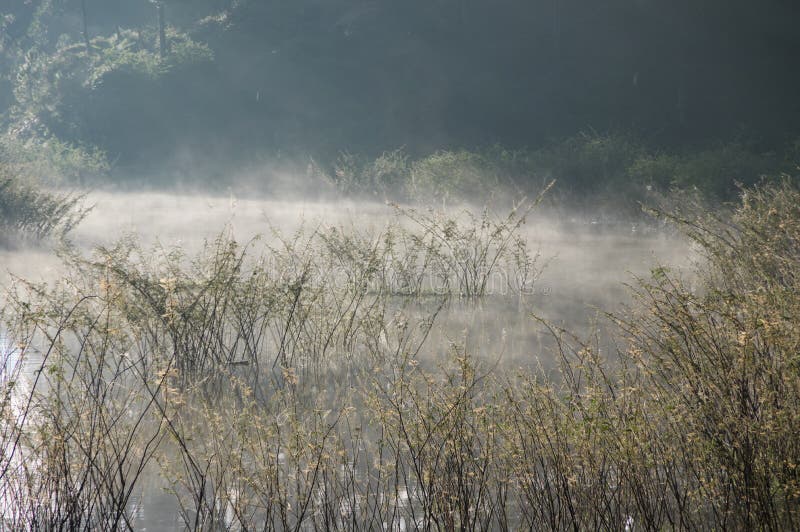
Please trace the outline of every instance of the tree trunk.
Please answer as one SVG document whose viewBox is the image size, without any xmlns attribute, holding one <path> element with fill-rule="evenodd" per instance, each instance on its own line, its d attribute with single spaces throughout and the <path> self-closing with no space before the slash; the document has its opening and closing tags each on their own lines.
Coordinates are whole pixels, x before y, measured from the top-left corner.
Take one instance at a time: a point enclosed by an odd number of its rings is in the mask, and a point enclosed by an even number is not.
<svg viewBox="0 0 800 532">
<path fill-rule="evenodd" d="M 87 54 L 91 53 L 91 48 L 90 39 L 88 31 L 88 26 L 86 0 L 81 0 L 82 19 L 83 27 L 83 36 L 85 44 Z"/>
<path fill-rule="evenodd" d="M 560 62 L 561 54 L 561 37 L 562 29 L 560 0 L 553 0 L 552 19 L 552 36 L 554 59 L 556 62 Z"/>
<path fill-rule="evenodd" d="M 164 6 L 162 2 L 158 2 L 157 5 L 158 27 L 159 33 L 159 54 L 162 59 L 166 57 L 168 53 L 168 44 L 166 38 L 166 27 L 164 11 Z"/>
</svg>

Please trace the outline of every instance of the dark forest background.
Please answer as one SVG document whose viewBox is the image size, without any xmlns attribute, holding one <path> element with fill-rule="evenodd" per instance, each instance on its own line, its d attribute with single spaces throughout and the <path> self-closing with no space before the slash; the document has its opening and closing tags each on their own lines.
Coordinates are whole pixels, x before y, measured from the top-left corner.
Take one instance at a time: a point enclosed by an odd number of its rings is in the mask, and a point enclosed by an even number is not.
<svg viewBox="0 0 800 532">
<path fill-rule="evenodd" d="M 202 176 L 263 159 L 312 160 L 335 175 L 344 152 L 370 161 L 397 147 L 413 161 L 436 153 L 485 152 L 488 148 L 539 153 L 537 161 L 560 156 L 568 162 L 599 146 L 601 163 L 624 167 L 623 178 L 632 178 L 645 163 L 649 181 L 675 184 L 677 174 L 726 174 L 726 188 L 735 181 L 753 181 L 759 174 L 792 169 L 800 133 L 799 4 L 793 1 L 583 0 L 166 0 L 5 0 L 0 9 L 0 107 L 4 132 L 0 152 L 7 161 L 80 180 L 102 173 L 118 181 L 155 172 Z M 560 177 L 577 186 L 609 177 L 592 158 L 593 175 L 580 177 L 574 168 Z M 729 164 L 731 172 L 718 167 L 730 157 L 747 159 Z"/>
</svg>

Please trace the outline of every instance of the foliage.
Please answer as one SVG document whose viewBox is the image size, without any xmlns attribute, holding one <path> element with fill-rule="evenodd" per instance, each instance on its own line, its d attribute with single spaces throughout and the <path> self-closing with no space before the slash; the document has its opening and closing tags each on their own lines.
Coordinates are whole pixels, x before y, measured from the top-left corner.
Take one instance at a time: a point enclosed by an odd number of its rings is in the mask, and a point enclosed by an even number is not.
<svg viewBox="0 0 800 532">
<path fill-rule="evenodd" d="M 119 112 L 121 107 L 147 107 L 148 92 L 157 89 L 161 80 L 182 73 L 196 65 L 211 63 L 213 55 L 207 46 L 194 42 L 185 34 L 170 30 L 171 53 L 162 59 L 151 43 L 153 38 L 145 32 L 125 30 L 108 37 L 97 37 L 91 40 L 91 49 L 87 51 L 85 44 L 70 44 L 68 40 L 61 43 L 55 52 L 47 54 L 35 49 L 28 52 L 18 66 L 14 92 L 16 103 L 11 112 L 11 124 L 0 149 L 9 159 L 32 173 L 53 174 L 71 180 L 104 173 L 109 168 L 104 150 L 92 146 L 118 147 L 104 141 L 108 121 L 114 121 L 112 110 Z M 62 139 L 79 139 L 90 147 L 76 146 Z"/>
<path fill-rule="evenodd" d="M 65 183 L 84 183 L 91 177 L 105 175 L 109 172 L 110 166 L 105 154 L 97 148 L 74 145 L 60 140 L 54 136 L 38 132 L 26 134 L 22 132 L 10 131 L 0 136 L 0 156 L 9 170 L 27 181 L 51 185 L 57 185 Z"/>
<path fill-rule="evenodd" d="M 41 239 L 50 235 L 61 236 L 73 229 L 89 212 L 82 205 L 83 196 L 69 195 L 46 192 L 24 184 L 8 170 L 0 167 L 0 232 L 2 236 L 0 243 L 6 245 L 17 239 L 31 238 Z"/>
<path fill-rule="evenodd" d="M 684 188 L 697 188 L 711 198 L 729 198 L 734 197 L 740 186 L 751 186 L 756 184 L 766 175 L 777 175 L 780 171 L 787 170 L 787 165 L 774 154 L 760 154 L 742 143 L 734 142 L 680 155 L 657 154 L 643 156 L 636 159 L 628 169 L 628 176 L 640 183 L 648 183 L 663 189 L 671 187 Z"/>
<path fill-rule="evenodd" d="M 337 188 L 344 193 L 349 195 L 370 194 L 386 197 L 396 197 L 402 193 L 408 178 L 409 168 L 408 156 L 401 148 L 393 151 L 385 152 L 373 161 L 365 161 L 363 157 L 359 157 L 348 152 L 341 153 L 334 164 L 333 170 L 334 182 Z"/>
<path fill-rule="evenodd" d="M 199 158 L 220 139 L 232 139 L 224 152 L 230 163 L 272 152 L 311 154 L 318 160 L 332 160 L 344 148 L 375 154 L 391 146 L 406 146 L 415 157 L 445 147 L 456 155 L 460 147 L 492 145 L 544 147 L 543 139 L 565 140 L 581 129 L 642 131 L 661 148 L 677 152 L 745 131 L 772 151 L 797 134 L 798 110 L 793 98 L 800 86 L 792 52 L 798 45 L 793 3 L 714 2 L 711 12 L 724 14 L 720 23 L 709 28 L 704 10 L 691 3 L 645 4 L 628 0 L 610 0 L 606 8 L 581 3 L 565 5 L 548 0 L 509 0 L 502 5 L 445 0 L 437 2 L 367 3 L 360 0 L 297 0 L 291 3 L 223 0 L 104 1 L 46 0 L 6 2 L 0 15 L 0 77 L 33 76 L 17 94 L 37 112 L 60 114 L 46 119 L 57 138 L 78 145 L 96 145 L 125 163 L 150 163 L 151 153 L 139 160 L 142 144 L 165 145 L 157 164 L 189 146 Z M 92 51 L 103 65 L 132 74 L 112 89 L 80 90 L 69 79 L 82 80 L 104 66 L 57 57 L 65 47 L 82 54 L 85 21 Z M 615 174 L 615 158 L 624 157 L 625 146 L 589 138 L 554 150 L 610 165 L 597 172 Z M 174 63 L 197 66 L 154 84 L 151 75 L 161 69 L 156 59 L 157 5 L 163 5 Z M 564 161 L 541 168 L 562 174 L 582 174 L 581 164 Z M 153 106 L 172 120 L 136 120 L 138 112 Z M 100 116 L 119 127 L 103 129 L 92 105 L 106 98 Z M 708 46 L 692 46 L 679 35 L 705 35 Z M 598 181 L 595 173 L 575 181 L 578 189 Z M 461 166 L 467 176 L 476 162 L 439 160 Z M 5 110 L 9 85 L 0 85 L 0 109 Z M 177 136 L 170 129 L 192 120 Z M 213 65 L 203 63 L 211 50 L 216 58 Z M 61 84 L 69 96 L 47 87 Z M 40 99 L 39 88 L 55 96 Z M 58 68 L 35 64 L 59 61 Z"/>
<path fill-rule="evenodd" d="M 421 198 L 440 198 L 446 201 L 451 195 L 458 198 L 485 197 L 487 193 L 497 188 L 497 177 L 491 170 L 488 160 L 477 153 L 464 150 L 458 151 L 438 151 L 413 163 L 410 177 L 409 192 L 412 197 Z"/>
<path fill-rule="evenodd" d="M 594 131 L 588 131 L 552 144 L 534 152 L 532 156 L 532 163 L 538 172 L 543 172 L 567 183 L 572 192 L 584 193 L 589 195 L 626 185 L 627 169 L 644 151 L 643 145 L 627 136 L 618 134 L 601 134 Z"/>
<path fill-rule="evenodd" d="M 168 33 L 172 52 L 165 58 L 160 57 L 152 42 L 154 37 L 145 31 L 124 30 L 107 37 L 94 37 L 89 51 L 83 43 L 70 44 L 68 40 L 62 43 L 54 53 L 49 55 L 34 50 L 28 53 L 19 67 L 15 96 L 20 107 L 34 113 L 50 113 L 58 117 L 58 108 L 62 99 L 70 100 L 76 97 L 72 92 L 98 90 L 103 84 L 105 78 L 117 72 L 154 79 L 178 67 L 213 60 L 213 54 L 207 46 L 193 41 L 185 34 L 172 30 Z"/>
<path fill-rule="evenodd" d="M 556 179 L 555 194 L 564 202 L 582 207 L 590 207 L 594 215 L 603 212 L 634 215 L 640 211 L 639 203 L 652 204 L 659 195 L 665 195 L 674 190 L 698 190 L 714 203 L 734 200 L 739 186 L 751 186 L 770 176 L 796 172 L 796 157 L 790 145 L 781 156 L 775 153 L 761 153 L 744 142 L 719 143 L 710 147 L 673 153 L 651 149 L 631 136 L 614 133 L 602 134 L 590 131 L 534 149 L 511 150 L 497 145 L 481 150 L 439 151 L 413 160 L 402 150 L 387 152 L 374 161 L 348 153 L 341 154 L 329 179 L 346 195 L 375 195 L 426 204 L 446 202 L 488 202 L 492 198 L 516 197 L 530 193 Z"/>
</svg>

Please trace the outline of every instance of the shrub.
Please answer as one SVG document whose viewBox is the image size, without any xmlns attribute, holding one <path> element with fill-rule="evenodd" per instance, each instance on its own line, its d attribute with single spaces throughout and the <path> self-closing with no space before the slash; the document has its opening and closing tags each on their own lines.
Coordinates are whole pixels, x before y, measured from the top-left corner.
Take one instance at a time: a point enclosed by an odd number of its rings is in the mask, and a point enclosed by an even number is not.
<svg viewBox="0 0 800 532">
<path fill-rule="evenodd" d="M 609 134 L 605 135 L 592 131 L 588 131 L 535 151 L 531 156 L 533 163 L 539 172 L 549 175 L 563 183 L 574 193 L 589 195 L 626 185 L 627 170 L 634 161 L 646 151 L 641 144 L 627 136 L 619 134 Z"/>
<path fill-rule="evenodd" d="M 51 235 L 62 236 L 74 228 L 90 211 L 82 206 L 83 196 L 45 192 L 21 183 L 19 179 L 0 167 L 0 232 L 2 236 L 1 244 L 9 244 L 12 239 L 26 238 L 41 239 Z"/>
<path fill-rule="evenodd" d="M 793 173 L 791 161 L 793 157 L 791 150 L 786 151 L 786 161 L 772 153 L 761 154 L 743 143 L 733 142 L 698 151 L 675 154 L 659 153 L 642 155 L 627 170 L 632 182 L 651 186 L 660 192 L 672 189 L 685 190 L 697 190 L 712 202 L 727 201 L 733 200 L 742 186 L 750 187 L 785 172 Z"/>
<path fill-rule="evenodd" d="M 91 177 L 106 174 L 111 168 L 104 153 L 97 148 L 81 146 L 62 141 L 51 135 L 44 129 L 31 125 L 27 132 L 10 131 L 0 136 L 0 154 L 7 168 L 21 178 L 31 181 L 53 185 L 66 183 L 83 183 Z"/>
<path fill-rule="evenodd" d="M 409 164 L 408 157 L 401 148 L 383 153 L 373 161 L 369 161 L 348 152 L 341 153 L 334 164 L 332 180 L 341 192 L 352 195 L 376 195 L 384 199 L 393 198 L 398 199 L 404 197 L 404 191 L 409 174 Z"/>
<path fill-rule="evenodd" d="M 708 213 L 671 216 L 702 247 L 708 263 L 695 288 L 662 270 L 638 292 L 648 311 L 623 324 L 634 339 L 629 349 L 641 367 L 648 399 L 649 418 L 658 431 L 661 451 L 647 445 L 647 452 L 656 452 L 657 462 L 672 464 L 673 507 L 688 503 L 693 512 L 678 513 L 682 526 L 791 528 L 797 526 L 800 478 L 795 465 L 800 459 L 798 443 L 800 415 L 800 376 L 796 353 L 800 340 L 800 244 L 800 191 L 787 180 L 779 184 L 744 190 L 740 207 L 728 219 Z"/>
<path fill-rule="evenodd" d="M 697 190 L 713 203 L 734 200 L 739 186 L 752 186 L 769 176 L 796 173 L 796 147 L 790 146 L 781 154 L 759 152 L 752 146 L 742 142 L 719 143 L 710 147 L 671 152 L 651 150 L 644 143 L 628 135 L 587 131 L 534 150 L 504 148 L 496 145 L 480 150 L 443 150 L 412 161 L 400 150 L 385 153 L 373 161 L 348 153 L 342 153 L 334 166 L 334 181 L 344 194 L 370 194 L 425 203 L 470 202 L 485 203 L 493 199 L 526 196 L 554 179 L 559 183 L 553 192 L 563 202 L 590 209 L 593 215 L 638 216 L 641 203 L 652 204 L 655 198 L 675 190 Z"/>
<path fill-rule="evenodd" d="M 409 195 L 413 198 L 420 200 L 439 199 L 439 200 L 476 198 L 485 199 L 498 188 L 498 177 L 491 166 L 490 162 L 480 154 L 464 150 L 458 151 L 440 151 L 412 163 L 409 187 Z"/>
</svg>

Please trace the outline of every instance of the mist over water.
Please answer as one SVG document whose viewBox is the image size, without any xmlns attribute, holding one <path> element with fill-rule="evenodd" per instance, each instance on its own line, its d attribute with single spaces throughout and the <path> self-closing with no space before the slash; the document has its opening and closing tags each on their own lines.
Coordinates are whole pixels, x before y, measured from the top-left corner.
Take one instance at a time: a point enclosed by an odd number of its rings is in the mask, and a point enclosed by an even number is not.
<svg viewBox="0 0 800 532">
<path fill-rule="evenodd" d="M 503 270 L 491 279 L 487 297 L 479 306 L 451 304 L 440 323 L 442 336 L 454 340 L 471 338 L 474 346 L 516 346 L 506 356 L 515 361 L 525 361 L 530 347 L 541 346 L 539 326 L 529 316 L 533 313 L 571 330 L 585 331 L 599 311 L 617 311 L 629 298 L 629 290 L 623 285 L 637 277 L 647 277 L 652 268 L 664 265 L 678 269 L 690 266 L 693 259 L 692 247 L 685 239 L 664 228 L 635 222 L 605 224 L 590 216 L 543 208 L 534 210 L 519 229 L 532 252 L 538 252 L 537 267 L 540 271 L 532 291 L 519 297 L 506 297 Z M 392 223 L 411 224 L 386 203 L 348 200 L 316 200 L 240 197 L 231 192 L 227 194 L 156 192 L 139 193 L 101 191 L 89 193 L 85 202 L 94 207 L 85 220 L 67 238 L 87 256 L 97 246 L 111 246 L 121 238 L 132 236 L 140 240 L 144 248 L 182 248 L 189 258 L 200 252 L 204 244 L 223 233 L 244 244 L 252 241 L 253 252 L 260 255 L 279 235 L 290 236 L 301 230 L 309 232 L 330 227 L 340 227 L 345 233 L 376 234 Z M 40 245 L 0 251 L 3 283 L 8 284 L 13 276 L 35 281 L 54 281 L 62 272 L 52 241 Z M 480 212 L 475 206 L 449 206 L 448 211 L 455 216 L 465 211 Z M 492 212 L 501 218 L 505 213 L 497 206 Z M 542 353 L 528 353 L 537 358 Z"/>
<path fill-rule="evenodd" d="M 599 331 L 601 350 L 612 344 L 604 323 L 596 320 L 599 311 L 617 311 L 630 299 L 623 283 L 635 276 L 646 276 L 653 267 L 663 265 L 680 268 L 689 265 L 693 252 L 686 241 L 664 230 L 633 224 L 602 225 L 595 219 L 535 210 L 520 229 L 530 249 L 539 252 L 537 263 L 541 271 L 530 292 L 511 296 L 503 291 L 502 270 L 495 286 L 490 282 L 487 296 L 476 302 L 454 300 L 442 310 L 420 357 L 433 367 L 447 360 L 452 345 L 459 345 L 489 368 L 522 368 L 551 371 L 558 367 L 552 351 L 553 339 L 548 331 L 531 317 L 533 313 L 581 335 Z M 136 236 L 145 246 L 180 247 L 191 257 L 202 250 L 205 242 L 224 232 L 243 244 L 254 239 L 252 252 L 259 254 L 280 234 L 290 235 L 302 229 L 311 231 L 331 226 L 341 227 L 345 233 L 376 234 L 391 223 L 399 223 L 395 209 L 380 202 L 279 200 L 274 198 L 239 198 L 234 195 L 107 192 L 92 192 L 86 200 L 95 207 L 81 225 L 68 237 L 87 257 L 95 246 L 112 246 L 119 238 Z M 155 468 L 142 479 L 128 511 L 139 529 L 181 529 L 173 499 Z M 64 272 L 51 244 L 0 251 L 4 286 L 16 276 L 35 281 L 55 281 Z M 454 216 L 469 207 L 451 207 Z"/>
</svg>

